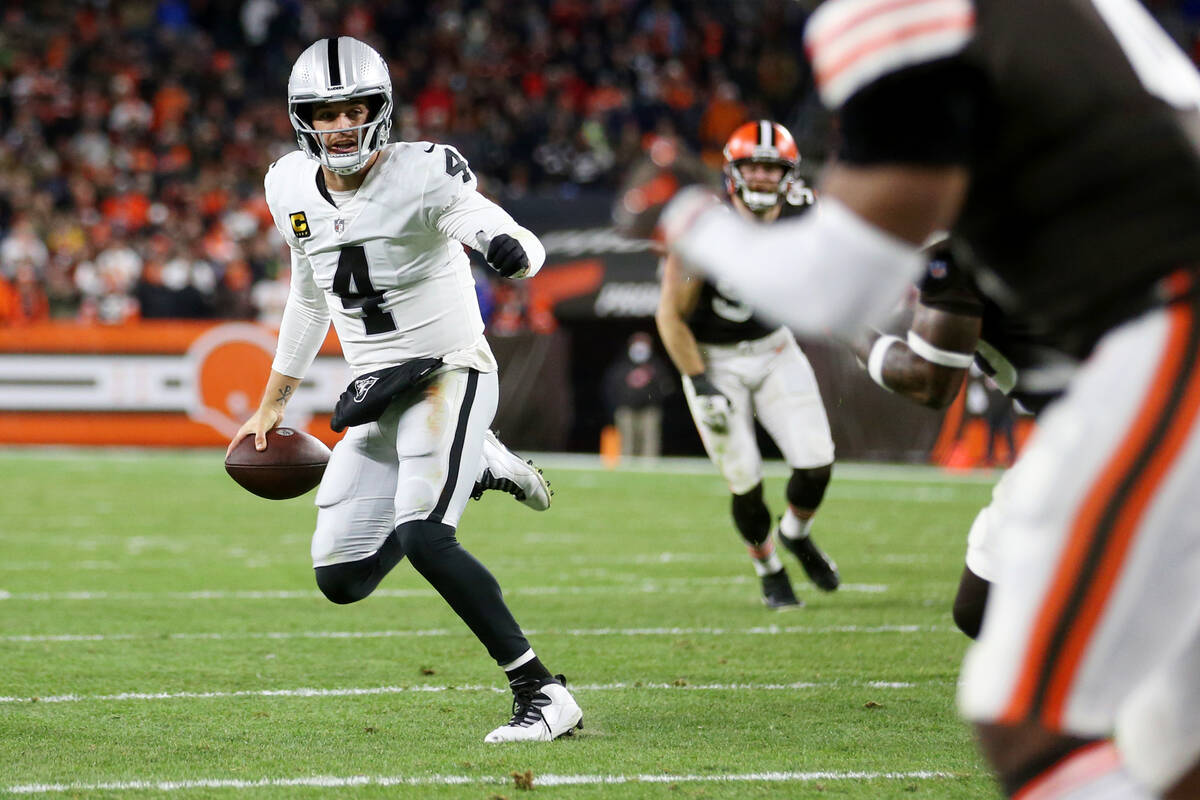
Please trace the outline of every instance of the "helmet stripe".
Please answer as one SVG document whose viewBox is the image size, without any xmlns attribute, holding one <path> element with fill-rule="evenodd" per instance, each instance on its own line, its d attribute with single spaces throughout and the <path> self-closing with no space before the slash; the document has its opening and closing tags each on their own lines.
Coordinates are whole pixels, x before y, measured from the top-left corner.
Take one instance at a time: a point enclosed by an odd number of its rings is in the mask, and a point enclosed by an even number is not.
<svg viewBox="0 0 1200 800">
<path fill-rule="evenodd" d="M 338 42 L 339 38 L 335 36 L 328 39 L 329 83 L 331 88 L 340 87 L 342 83 L 339 56 Z"/>
<path fill-rule="evenodd" d="M 774 146 L 774 127 L 769 120 L 760 120 L 759 142 L 760 146 Z"/>
</svg>

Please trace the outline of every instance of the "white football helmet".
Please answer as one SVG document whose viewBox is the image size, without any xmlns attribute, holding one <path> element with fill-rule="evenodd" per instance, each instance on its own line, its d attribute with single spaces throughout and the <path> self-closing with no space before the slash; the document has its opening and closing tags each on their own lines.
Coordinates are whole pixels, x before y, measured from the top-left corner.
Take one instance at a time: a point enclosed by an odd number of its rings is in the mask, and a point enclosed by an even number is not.
<svg viewBox="0 0 1200 800">
<path fill-rule="evenodd" d="M 299 56 L 292 69 L 288 84 L 288 104 L 289 116 L 301 150 L 335 173 L 346 175 L 358 172 L 389 139 L 393 106 L 391 81 L 387 64 L 379 53 L 367 44 L 346 35 L 318 40 Z M 312 125 L 315 104 L 353 100 L 366 100 L 371 113 L 367 123 L 345 129 L 357 133 L 358 145 L 356 152 L 336 154 L 329 152 L 322 138 Z"/>
</svg>

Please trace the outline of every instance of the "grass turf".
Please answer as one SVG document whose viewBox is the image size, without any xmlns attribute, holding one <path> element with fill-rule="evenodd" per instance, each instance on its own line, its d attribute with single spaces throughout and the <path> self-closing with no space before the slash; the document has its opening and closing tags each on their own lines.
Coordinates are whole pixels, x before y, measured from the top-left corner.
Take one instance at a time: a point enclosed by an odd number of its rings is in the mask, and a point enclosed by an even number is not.
<svg viewBox="0 0 1200 800">
<path fill-rule="evenodd" d="M 550 512 L 537 514 L 495 492 L 469 507 L 459 537 L 495 573 L 543 661 L 567 675 L 585 712 L 585 730 L 550 745 L 484 746 L 482 735 L 507 718 L 509 697 L 483 648 L 406 562 L 400 565 L 371 599 L 350 607 L 333 606 L 315 592 L 308 555 L 312 496 L 276 503 L 245 494 L 223 474 L 219 453 L 0 452 L 6 491 L 0 536 L 0 796 L 230 798 L 518 797 L 530 773 L 537 798 L 828 797 L 994 798 L 999 796 L 953 707 L 955 677 L 966 643 L 948 617 L 969 524 L 990 493 L 988 481 L 955 479 L 932 471 L 837 468 L 813 535 L 839 563 L 845 586 L 833 595 L 815 591 L 789 554 L 782 554 L 807 608 L 779 615 L 761 607 L 756 579 L 728 520 L 728 495 L 709 467 L 683 472 L 602 471 L 561 464 L 546 469 L 558 492 Z M 783 472 L 770 472 L 765 489 L 775 512 L 782 508 Z"/>
</svg>

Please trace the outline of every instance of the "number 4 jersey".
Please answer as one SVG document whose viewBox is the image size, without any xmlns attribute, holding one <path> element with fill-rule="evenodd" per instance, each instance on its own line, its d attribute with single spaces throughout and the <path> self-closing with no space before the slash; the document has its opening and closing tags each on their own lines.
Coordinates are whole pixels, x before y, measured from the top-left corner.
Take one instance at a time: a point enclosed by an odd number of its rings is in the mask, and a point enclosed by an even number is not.
<svg viewBox="0 0 1200 800">
<path fill-rule="evenodd" d="M 486 253 L 489 240 L 502 232 L 519 239 L 529 257 L 531 268 L 519 278 L 532 276 L 544 261 L 544 251 L 537 238 L 477 191 L 477 181 L 462 156 L 452 147 L 421 142 L 387 144 L 357 191 L 348 197 L 328 191 L 320 166 L 298 150 L 276 161 L 265 176 L 266 197 L 274 222 L 291 248 L 291 289 L 283 316 L 273 370 L 292 377 L 303 377 L 333 321 L 345 357 L 355 375 L 423 357 L 440 357 L 448 364 L 491 372 L 497 368 L 486 339 L 464 244 Z"/>
</svg>

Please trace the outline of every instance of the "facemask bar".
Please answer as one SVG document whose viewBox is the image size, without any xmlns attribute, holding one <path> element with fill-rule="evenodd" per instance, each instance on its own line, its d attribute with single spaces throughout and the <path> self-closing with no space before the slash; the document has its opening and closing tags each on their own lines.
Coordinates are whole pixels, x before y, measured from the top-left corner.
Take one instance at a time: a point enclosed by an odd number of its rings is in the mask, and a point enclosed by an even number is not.
<svg viewBox="0 0 1200 800">
<path fill-rule="evenodd" d="M 795 166 L 786 160 L 743 159 L 727 165 L 726 172 L 732 185 L 732 191 L 736 192 L 746 206 L 755 213 L 765 212 L 776 206 L 786 197 L 791 185 L 795 179 Z M 752 191 L 741 173 L 741 165 L 748 162 L 765 163 L 782 167 L 784 172 L 775 191 Z"/>
<path fill-rule="evenodd" d="M 300 101 L 293 100 L 289 105 L 289 115 L 297 135 L 298 144 L 303 151 L 336 174 L 349 175 L 361 170 L 373 154 L 387 142 L 390 134 L 392 102 L 388 96 L 380 94 L 343 98 L 347 100 L 362 100 L 378 97 L 383 99 L 382 106 L 369 122 L 360 125 L 321 131 L 316 130 L 311 123 L 312 109 L 319 104 L 339 101 L 328 98 Z M 357 141 L 357 149 L 354 153 L 338 154 L 331 153 L 326 146 L 323 136 L 354 131 Z M 302 117 L 301 109 L 307 110 L 309 119 Z"/>
</svg>

